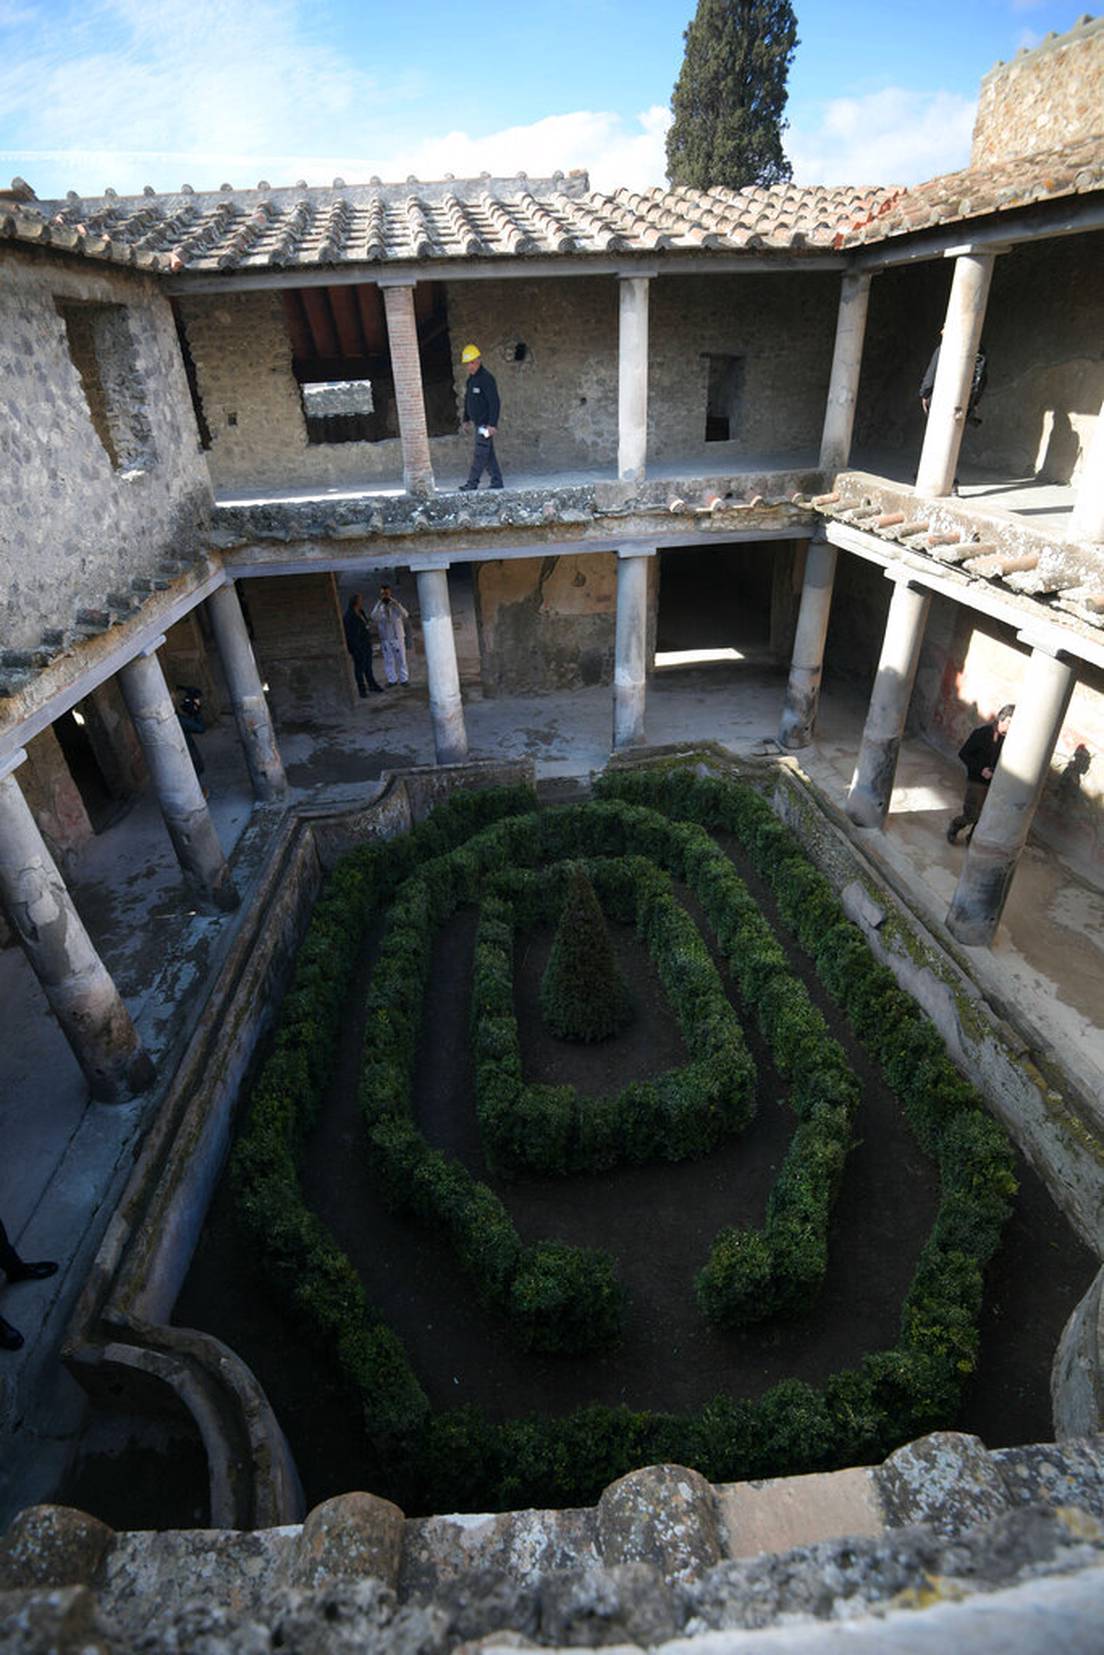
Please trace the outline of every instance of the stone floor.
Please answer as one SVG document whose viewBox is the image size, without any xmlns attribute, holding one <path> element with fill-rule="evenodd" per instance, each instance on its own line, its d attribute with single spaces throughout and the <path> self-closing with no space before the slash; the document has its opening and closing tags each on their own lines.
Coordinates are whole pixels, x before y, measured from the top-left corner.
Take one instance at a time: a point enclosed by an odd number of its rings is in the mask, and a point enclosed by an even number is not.
<svg viewBox="0 0 1104 1655">
<path fill-rule="evenodd" d="M 58 1257 L 63 1268 L 51 1282 L 3 1290 L 0 1311 L 28 1335 L 24 1351 L 0 1358 L 0 1435 L 17 1415 L 27 1387 L 67 1386 L 53 1355 L 135 1150 L 150 1104 L 87 1105 L 79 1071 L 18 948 L 0 952 L 0 994 L 6 1034 L 0 1049 L 0 1213 L 24 1257 Z M 83 850 L 69 876 L 75 900 L 164 1075 L 170 1071 L 202 988 L 234 938 L 235 915 L 208 915 L 183 886 L 155 802 L 148 796 Z M 1088 868 L 1074 868 L 1033 842 L 1024 856 L 994 948 L 969 951 L 981 987 L 1037 1052 L 1057 1056 L 1092 1098 L 1104 1095 L 1104 893 Z M 284 729 L 279 736 L 294 800 L 362 801 L 376 789 L 381 771 L 434 760 L 425 690 L 410 688 L 370 697 L 326 727 Z M 936 929 L 942 922 L 964 853 L 944 840 L 946 821 L 961 798 L 961 768 L 918 741 L 905 741 L 887 833 L 862 832 L 863 846 Z M 713 740 L 739 755 L 763 746 L 776 732 L 786 676 L 774 667 L 748 662 L 659 672 L 649 689 L 646 730 L 652 744 Z M 486 700 L 466 691 L 467 726 L 473 758 L 533 757 L 539 777 L 570 776 L 601 768 L 609 758 L 612 714 L 608 687 L 549 695 Z M 228 718 L 203 739 L 214 820 L 243 890 L 254 876 L 280 813 L 253 809 L 234 727 Z M 801 754 L 801 764 L 831 801 L 843 804 L 865 712 L 862 696 L 828 685 L 823 694 L 816 746 Z M 43 1454 L 41 1488 L 24 1491 L 18 1503 L 48 1491 L 50 1456 Z M 5 1492 L 0 1454 L 0 1521 L 14 1507 Z"/>
</svg>

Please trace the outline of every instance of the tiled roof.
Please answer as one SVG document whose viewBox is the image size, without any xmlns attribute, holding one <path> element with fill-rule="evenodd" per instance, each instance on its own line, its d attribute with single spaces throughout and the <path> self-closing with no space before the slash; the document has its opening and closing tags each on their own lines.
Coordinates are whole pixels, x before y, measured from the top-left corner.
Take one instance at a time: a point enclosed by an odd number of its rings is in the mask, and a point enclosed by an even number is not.
<svg viewBox="0 0 1104 1655">
<path fill-rule="evenodd" d="M 496 259 L 529 256 L 636 254 L 662 255 L 664 251 L 793 252 L 851 248 L 1104 188 L 1104 135 L 989 166 L 948 174 L 911 188 L 775 186 L 701 191 L 680 187 L 591 192 L 585 171 L 531 180 L 525 176 L 357 185 L 269 187 L 198 192 L 185 185 L 176 193 L 95 197 L 40 202 L 21 180 L 0 194 L 0 236 L 169 273 L 205 273 L 443 260 Z"/>
<path fill-rule="evenodd" d="M 0 196 L 0 235 L 174 273 L 373 264 L 395 261 L 659 252 L 666 249 L 748 251 L 829 248 L 841 223 L 867 219 L 897 192 L 882 189 L 777 187 L 702 191 L 657 188 L 641 194 L 624 189 L 608 194 L 590 191 L 585 172 L 535 181 L 525 177 L 346 186 L 340 179 L 328 188 L 289 187 L 173 193 L 41 201 Z"/>
<path fill-rule="evenodd" d="M 1054 149 L 941 176 L 899 192 L 881 192 L 882 198 L 870 213 L 842 224 L 835 245 L 845 248 L 885 241 L 889 238 L 1027 207 L 1039 203 L 1104 189 L 1104 134 Z"/>
</svg>

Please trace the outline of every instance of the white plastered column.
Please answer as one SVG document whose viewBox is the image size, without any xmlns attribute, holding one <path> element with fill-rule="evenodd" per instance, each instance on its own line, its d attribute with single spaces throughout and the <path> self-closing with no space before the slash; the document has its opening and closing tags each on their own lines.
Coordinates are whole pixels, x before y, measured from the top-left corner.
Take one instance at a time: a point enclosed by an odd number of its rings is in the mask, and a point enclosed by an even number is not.
<svg viewBox="0 0 1104 1655">
<path fill-rule="evenodd" d="M 947 916 L 947 928 L 958 941 L 971 946 L 988 946 L 996 933 L 1027 836 L 1048 776 L 1050 763 L 1076 682 L 1075 668 L 1048 647 L 1034 642 L 1012 720 L 977 825 L 972 834 L 960 877 Z M 1021 641 L 1031 643 L 1031 638 L 1021 635 Z"/>
<path fill-rule="evenodd" d="M 117 676 L 154 784 L 158 802 L 180 866 L 195 890 L 222 909 L 236 908 L 239 898 L 185 740 L 185 736 L 155 651 L 164 641 L 163 637 L 125 665 Z"/>
<path fill-rule="evenodd" d="M 412 567 L 416 579 L 427 667 L 429 696 L 437 762 L 441 764 L 461 763 L 467 759 L 468 747 L 448 586 L 447 567 Z"/>
<path fill-rule="evenodd" d="M 613 723 L 613 749 L 643 745 L 646 695 L 648 560 L 655 556 L 655 548 L 618 547 L 615 643 Z"/>
<path fill-rule="evenodd" d="M 809 542 L 791 665 L 780 723 L 779 743 L 786 749 L 798 749 L 811 744 L 817 714 L 825 648 L 838 552 L 820 530 Z"/>
<path fill-rule="evenodd" d="M 996 254 L 964 251 L 957 255 L 940 347 L 940 352 L 915 487 L 917 495 L 935 497 L 950 496 L 957 470 L 976 358 L 978 353 Z"/>
<path fill-rule="evenodd" d="M 846 811 L 851 820 L 864 827 L 881 828 L 887 815 L 931 602 L 931 593 L 894 570 L 884 571 L 894 584 L 877 672 L 868 709 L 855 768 L 846 803 Z"/>
<path fill-rule="evenodd" d="M 646 474 L 647 455 L 650 275 L 633 274 L 619 277 L 618 433 L 618 477 L 626 481 L 642 481 Z"/>
<path fill-rule="evenodd" d="M 269 802 L 286 791 L 287 783 L 275 736 L 270 712 L 234 583 L 230 582 L 212 593 L 206 604 L 226 677 L 233 711 L 256 797 Z"/>
<path fill-rule="evenodd" d="M 831 473 L 844 469 L 849 462 L 865 335 L 871 277 L 867 272 L 847 272 L 842 277 L 831 375 L 823 425 L 819 464 L 822 472 Z"/>
<path fill-rule="evenodd" d="M 145 1089 L 154 1078 L 154 1069 L 113 980 L 90 939 L 13 772 L 27 755 L 23 749 L 0 763 L 0 886 L 10 918 L 24 951 L 95 1098 L 110 1102 L 122 1101 Z"/>
</svg>

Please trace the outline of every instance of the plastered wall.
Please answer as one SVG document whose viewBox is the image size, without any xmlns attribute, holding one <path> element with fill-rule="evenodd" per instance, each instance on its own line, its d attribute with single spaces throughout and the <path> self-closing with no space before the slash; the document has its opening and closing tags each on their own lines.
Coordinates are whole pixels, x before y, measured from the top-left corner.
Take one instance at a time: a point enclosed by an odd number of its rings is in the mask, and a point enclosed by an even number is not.
<svg viewBox="0 0 1104 1655">
<path fill-rule="evenodd" d="M 578 556 L 499 560 L 475 565 L 476 602 L 481 636 L 484 690 L 488 694 L 533 692 L 609 682 L 613 674 L 617 561 L 615 553 Z"/>
<path fill-rule="evenodd" d="M 4 646 L 19 649 L 35 647 L 46 629 L 71 625 L 78 607 L 103 607 L 109 591 L 127 588 L 132 577 L 149 573 L 173 548 L 191 546 L 210 505 L 210 485 L 201 455 L 169 303 L 147 278 L 8 249 L 0 252 L 0 566 L 5 592 Z M 57 301 L 123 305 L 136 382 L 129 389 L 140 400 L 148 432 L 142 469 L 116 470 L 93 426 L 88 402 L 70 351 Z"/>
</svg>

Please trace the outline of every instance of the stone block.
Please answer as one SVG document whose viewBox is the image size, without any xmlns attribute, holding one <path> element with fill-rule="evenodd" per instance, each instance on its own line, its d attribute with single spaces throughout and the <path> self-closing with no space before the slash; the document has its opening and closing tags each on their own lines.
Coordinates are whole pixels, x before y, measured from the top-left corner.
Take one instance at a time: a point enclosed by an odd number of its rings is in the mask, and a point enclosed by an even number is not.
<svg viewBox="0 0 1104 1655">
<path fill-rule="evenodd" d="M 353 1492 L 330 1499 L 312 1509 L 302 1527 L 291 1572 L 291 1583 L 300 1586 L 374 1578 L 393 1588 L 398 1580 L 403 1543 L 404 1517 L 399 1507 L 370 1493 Z"/>
<path fill-rule="evenodd" d="M 654 1568 L 644 1563 L 627 1563 L 604 1569 L 549 1575 L 543 1583 L 541 1594 L 541 1642 L 552 1645 L 595 1647 L 630 1644 L 651 1648 L 677 1635 L 681 1625 L 672 1588 Z"/>
<path fill-rule="evenodd" d="M 114 1531 L 96 1518 L 76 1509 L 55 1505 L 40 1505 L 27 1508 L 17 1515 L 0 1541 L 0 1590 L 41 1587 L 59 1587 L 92 1583 L 114 1538 Z"/>
<path fill-rule="evenodd" d="M 666 1580 L 684 1580 L 699 1574 L 720 1561 L 724 1554 L 721 1520 L 714 1488 L 696 1471 L 677 1465 L 660 1465 L 633 1472 L 607 1487 L 598 1505 L 598 1544 L 604 1562 L 608 1565 L 643 1562 L 652 1564 Z"/>
<path fill-rule="evenodd" d="M 777 1552 L 847 1536 L 878 1537 L 886 1528 L 873 1474 L 863 1467 L 831 1473 L 824 1473 L 753 1483 L 722 1485 L 715 1490 L 727 1553 L 734 1558 L 748 1557 L 767 1552 Z"/>
<path fill-rule="evenodd" d="M 532 1510 L 492 1515 L 456 1515 L 415 1520 L 407 1523 L 400 1581 L 400 1597 L 434 1597 L 455 1582 L 472 1582 L 489 1572 L 528 1583 L 548 1571 L 584 1568 L 600 1562 L 595 1540 L 595 1514 L 592 1510 L 568 1509 L 559 1512 Z"/>
<path fill-rule="evenodd" d="M 1015 1503 L 1064 1508 L 1076 1508 L 1104 1521 L 1104 1436 L 1077 1441 L 1070 1440 L 1055 1444 L 1033 1444 L 993 1451 L 992 1456 Z"/>
<path fill-rule="evenodd" d="M 936 1432 L 898 1449 L 873 1475 L 888 1526 L 895 1527 L 918 1523 L 928 1524 L 940 1536 L 953 1536 L 998 1516 L 1011 1505 L 1010 1494 L 998 1466 L 979 1438 L 962 1433 Z"/>
<path fill-rule="evenodd" d="M 115 1655 L 102 1623 L 93 1594 L 85 1586 L 70 1586 L 53 1590 L 0 1591 L 0 1647 L 6 1655 Z"/>
</svg>

